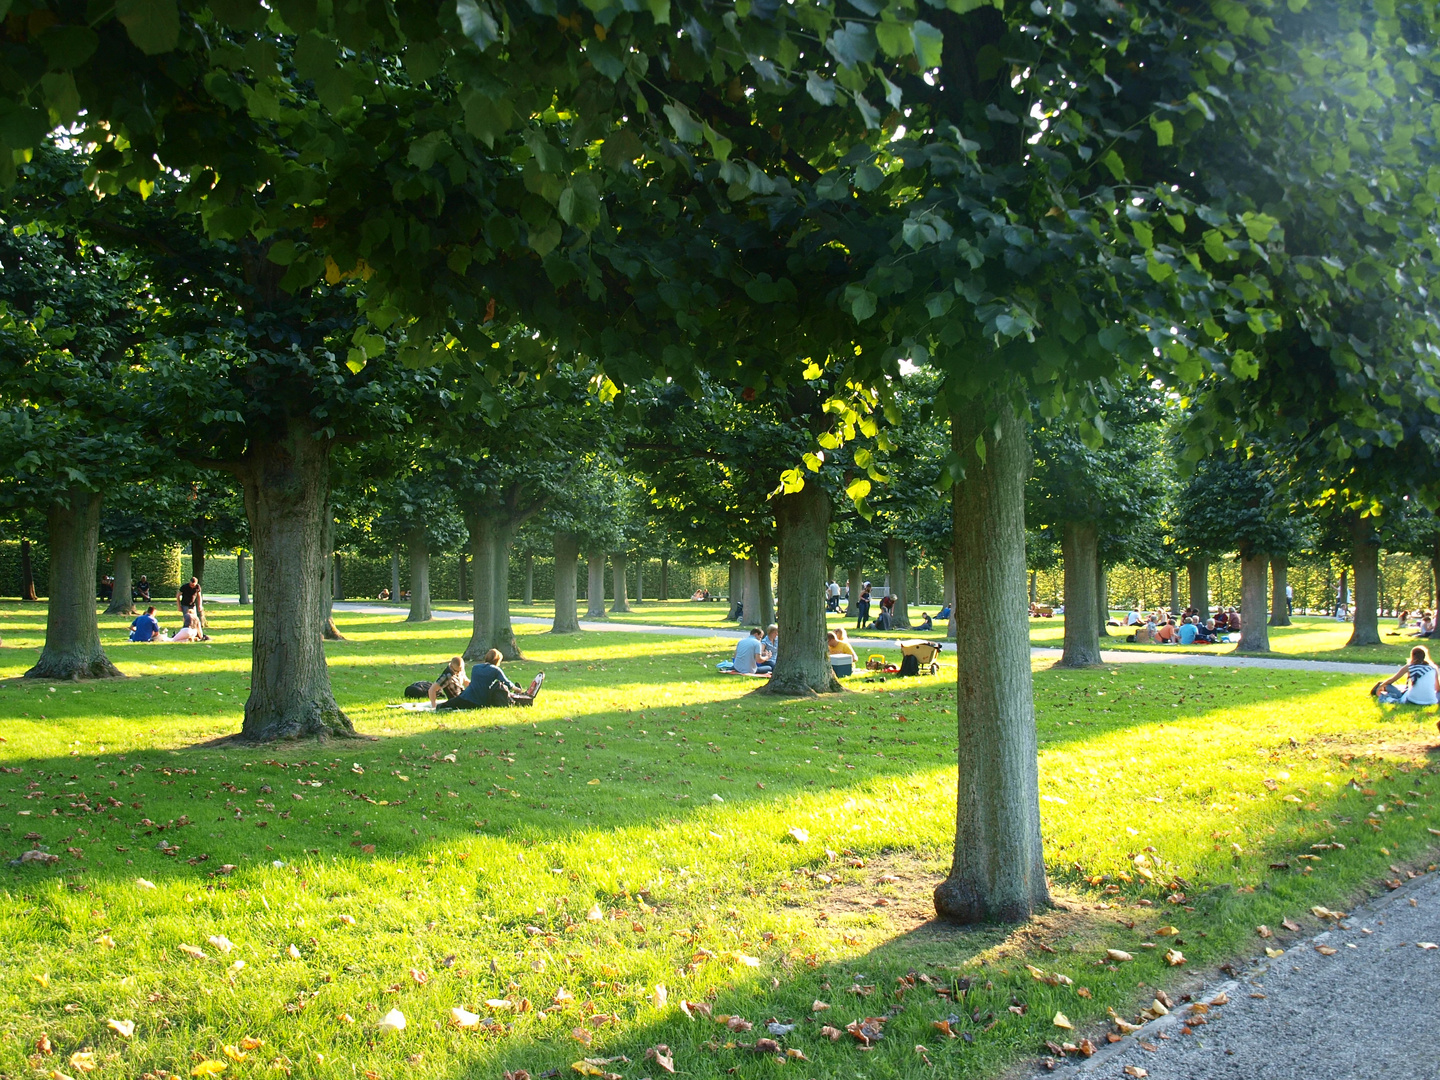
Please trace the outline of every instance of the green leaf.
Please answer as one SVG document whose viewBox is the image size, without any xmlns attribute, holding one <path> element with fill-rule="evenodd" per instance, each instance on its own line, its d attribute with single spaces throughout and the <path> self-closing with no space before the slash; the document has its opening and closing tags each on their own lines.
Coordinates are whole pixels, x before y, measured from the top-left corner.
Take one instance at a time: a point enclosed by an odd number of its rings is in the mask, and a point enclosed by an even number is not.
<svg viewBox="0 0 1440 1080">
<path fill-rule="evenodd" d="M 285 239 L 272 244 L 266 254 L 269 261 L 278 265 L 287 266 L 294 262 L 297 252 L 296 244 L 293 240 Z"/>
<path fill-rule="evenodd" d="M 55 123 L 68 123 L 78 116 L 81 104 L 79 94 L 73 75 L 67 72 L 45 74 L 41 80 L 47 106 Z"/>
<path fill-rule="evenodd" d="M 869 468 L 873 462 L 873 454 L 867 449 L 863 447 L 857 447 L 854 452 L 854 461 L 857 467 L 864 469 Z"/>
<path fill-rule="evenodd" d="M 1280 225 L 1278 219 L 1263 213 L 1247 212 L 1242 215 L 1242 222 L 1250 239 L 1256 242 L 1265 242 Z"/>
<path fill-rule="evenodd" d="M 916 20 L 913 25 L 914 51 L 921 67 L 927 69 L 940 67 L 943 53 L 943 33 L 938 28 L 923 20 Z"/>
<path fill-rule="evenodd" d="M 560 222 L 551 218 L 541 229 L 531 228 L 529 232 L 529 247 L 543 258 L 557 247 L 562 237 L 562 227 Z"/>
<path fill-rule="evenodd" d="M 947 0 L 946 7 L 952 12 L 962 15 L 985 6 L 990 6 L 993 0 Z"/>
<path fill-rule="evenodd" d="M 1150 125 L 1156 136 L 1158 146 L 1164 147 L 1173 145 L 1174 137 L 1174 127 L 1172 121 L 1159 119 L 1153 114 L 1149 121 Z"/>
<path fill-rule="evenodd" d="M 302 78 L 318 82 L 333 66 L 338 57 L 338 49 L 332 40 L 312 31 L 300 36 L 293 51 L 293 63 L 297 74 Z"/>
<path fill-rule="evenodd" d="M 94 54 L 99 42 L 99 36 L 87 26 L 57 25 L 44 32 L 37 41 L 45 53 L 51 69 L 71 69 L 81 66 Z M 0 0 L 0 6 L 8 6 L 7 0 Z"/>
<path fill-rule="evenodd" d="M 733 141 L 715 131 L 711 125 L 707 123 L 704 126 L 704 138 L 711 148 L 712 152 L 717 159 L 723 160 L 728 158 L 733 149 Z"/>
<path fill-rule="evenodd" d="M 422 171 L 427 170 L 434 164 L 437 154 L 441 148 L 448 143 L 444 131 L 437 130 L 428 133 L 412 143 L 409 150 L 407 159 L 409 163 Z"/>
<path fill-rule="evenodd" d="M 815 186 L 815 194 L 817 198 L 827 200 L 842 200 L 850 197 L 850 185 L 843 169 L 834 169 L 822 174 Z"/>
<path fill-rule="evenodd" d="M 1153 228 L 1144 222 L 1136 221 L 1131 223 L 1131 227 L 1136 239 L 1142 247 L 1148 250 L 1154 247 Z"/>
<path fill-rule="evenodd" d="M 853 480 L 846 486 L 846 494 L 853 501 L 857 501 L 866 497 L 872 489 L 872 484 L 868 479 L 861 477 Z"/>
<path fill-rule="evenodd" d="M 1112 147 L 1098 161 L 1107 168 L 1117 182 L 1123 182 L 1125 178 L 1125 168 L 1122 159 Z"/>
<path fill-rule="evenodd" d="M 497 23 L 487 4 L 483 7 L 475 0 L 457 0 L 456 10 L 460 21 L 462 32 L 483 51 L 500 39 L 500 31 Z"/>
<path fill-rule="evenodd" d="M 1243 379 L 1255 379 L 1259 373 L 1259 362 L 1255 354 L 1245 350 L 1238 350 L 1232 358 L 1231 369 L 1235 377 Z"/>
<path fill-rule="evenodd" d="M 606 135 L 601 148 L 601 162 L 608 168 L 619 171 L 630 167 L 636 159 L 642 156 L 644 149 L 640 140 L 628 127 Z"/>
<path fill-rule="evenodd" d="M 509 127 L 513 114 L 513 107 L 508 99 L 492 99 L 479 91 L 471 89 L 461 97 L 466 131 L 473 137 L 479 139 L 489 148 L 493 148 L 495 139 Z"/>
<path fill-rule="evenodd" d="M 834 80 L 824 78 L 812 69 L 807 75 L 806 90 L 813 99 L 819 103 L 826 106 L 835 104 L 837 90 Z"/>
<path fill-rule="evenodd" d="M 600 224 L 600 201 L 598 192 L 594 184 L 588 177 L 578 176 L 560 195 L 557 210 L 562 220 L 579 228 L 587 234 Z"/>
<path fill-rule="evenodd" d="M 802 460 L 805 466 L 812 472 L 818 473 L 823 464 L 822 458 L 813 453 L 805 453 Z"/>
<path fill-rule="evenodd" d="M 116 16 L 125 27 L 132 43 L 148 56 L 171 51 L 177 46 L 180 28 L 179 14 L 176 0 L 118 0 L 115 8 Z"/>
<path fill-rule="evenodd" d="M 895 58 L 910 53 L 915 46 L 910 29 L 906 24 L 897 22 L 880 22 L 875 27 L 875 36 L 880 48 L 887 57 Z"/>
<path fill-rule="evenodd" d="M 349 106 L 354 96 L 355 86 L 354 76 L 348 68 L 341 66 L 331 68 L 320 75 L 315 81 L 316 94 L 322 105 L 329 113 L 334 114 Z"/>
<path fill-rule="evenodd" d="M 1238 256 L 1225 245 L 1225 235 L 1218 229 L 1210 229 L 1203 236 L 1203 242 L 1207 253 L 1211 259 L 1217 262 L 1226 262 Z"/>
<path fill-rule="evenodd" d="M 875 294 L 864 288 L 852 284 L 845 289 L 845 301 L 850 307 L 853 316 L 857 322 L 863 322 L 875 313 L 877 301 Z"/>
<path fill-rule="evenodd" d="M 698 143 L 702 138 L 704 133 L 702 125 L 693 117 L 689 110 L 683 103 L 676 102 L 664 105 L 663 111 L 669 120 L 678 140 L 683 143 Z"/>
<path fill-rule="evenodd" d="M 826 48 L 842 66 L 853 67 L 860 63 L 868 63 L 874 60 L 878 48 L 874 33 L 869 26 L 857 22 L 849 21 L 826 41 Z"/>
<path fill-rule="evenodd" d="M 363 350 L 356 348 L 350 348 L 347 353 L 346 366 L 353 374 L 359 374 L 364 368 L 367 362 L 367 358 Z"/>
</svg>

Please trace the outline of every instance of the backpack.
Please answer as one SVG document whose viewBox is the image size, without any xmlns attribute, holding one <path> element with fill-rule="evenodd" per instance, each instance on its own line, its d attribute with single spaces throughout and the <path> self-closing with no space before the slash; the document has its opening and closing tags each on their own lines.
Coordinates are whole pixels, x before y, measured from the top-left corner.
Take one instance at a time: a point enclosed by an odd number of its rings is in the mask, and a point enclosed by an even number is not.
<svg viewBox="0 0 1440 1080">
<path fill-rule="evenodd" d="M 906 654 L 903 658 L 898 671 L 898 675 L 902 677 L 915 676 L 919 676 L 919 661 L 917 656 L 912 654 Z"/>
</svg>

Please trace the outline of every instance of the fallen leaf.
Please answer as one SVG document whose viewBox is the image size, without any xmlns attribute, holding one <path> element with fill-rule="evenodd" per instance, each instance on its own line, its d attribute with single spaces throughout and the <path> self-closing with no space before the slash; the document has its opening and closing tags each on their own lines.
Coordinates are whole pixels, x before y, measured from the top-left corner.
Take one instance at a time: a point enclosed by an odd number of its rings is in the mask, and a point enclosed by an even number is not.
<svg viewBox="0 0 1440 1080">
<path fill-rule="evenodd" d="M 1165 952 L 1164 957 L 1167 964 L 1171 966 L 1183 966 L 1187 961 L 1183 954 L 1178 950 L 1170 949 Z"/>
<path fill-rule="evenodd" d="M 197 947 L 187 944 L 181 943 L 178 947 L 180 951 L 193 958 L 198 959 L 207 959 L 207 954 Z"/>
<path fill-rule="evenodd" d="M 230 953 L 234 947 L 233 943 L 226 937 L 222 935 L 212 935 L 207 939 L 208 943 L 224 954 Z"/>
<path fill-rule="evenodd" d="M 651 999 L 652 1003 L 658 1008 L 663 1008 L 666 1004 L 668 1000 L 668 992 L 665 984 L 656 984 Z"/>
<path fill-rule="evenodd" d="M 1075 990 L 1077 996 L 1087 999 L 1092 998 L 1092 991 L 1087 987 L 1081 986 Z"/>
<path fill-rule="evenodd" d="M 72 1067 L 83 1072 L 91 1072 L 97 1068 L 97 1063 L 93 1052 L 85 1051 L 77 1051 L 71 1055 L 69 1062 Z"/>
<path fill-rule="evenodd" d="M 1224 992 L 1219 993 L 1208 1002 L 1209 1006 L 1217 1008 L 1227 1005 L 1229 1002 L 1228 994 Z"/>
<path fill-rule="evenodd" d="M 240 1050 L 238 1046 L 227 1044 L 222 1048 L 225 1055 L 232 1060 L 236 1062 L 242 1062 L 248 1058 L 249 1054 Z"/>
<path fill-rule="evenodd" d="M 407 1022 L 405 1017 L 399 1009 L 392 1009 L 379 1021 L 378 1028 L 381 1034 L 395 1033 L 404 1030 Z"/>
<path fill-rule="evenodd" d="M 1432 950 L 1440 948 L 1440 945 L 1430 942 L 1416 942 L 1416 945 L 1423 950 Z"/>
<path fill-rule="evenodd" d="M 589 921 L 602 921 L 605 917 L 603 911 L 597 903 L 587 912 L 586 919 Z"/>
<path fill-rule="evenodd" d="M 785 1053 L 786 1057 L 794 1060 L 807 1061 L 809 1060 L 803 1052 L 796 1048 L 786 1048 Z"/>
<path fill-rule="evenodd" d="M 830 1009 L 830 1005 L 823 1001 L 816 999 L 812 1005 L 812 1012 L 816 1012 L 828 1010 Z"/>
<path fill-rule="evenodd" d="M 1277 958 L 1283 955 L 1285 950 L 1267 946 L 1265 949 L 1266 956 L 1272 959 Z"/>
<path fill-rule="evenodd" d="M 742 1033 L 750 1031 L 754 1027 L 752 1023 L 738 1016 L 729 1016 L 726 1021 L 726 1027 L 731 1031 L 737 1033 Z"/>
<path fill-rule="evenodd" d="M 1180 934 L 1180 930 L 1173 926 L 1164 926 L 1157 929 L 1154 933 L 1158 936 L 1175 936 Z"/>
<path fill-rule="evenodd" d="M 1094 1043 L 1089 1038 L 1085 1038 L 1080 1041 L 1077 1048 L 1080 1053 L 1087 1058 L 1093 1056 L 1097 1049 Z"/>
<path fill-rule="evenodd" d="M 712 1011 L 710 1004 L 706 1002 L 693 1002 L 682 1000 L 680 1003 L 680 1009 L 687 1017 L 693 1020 L 697 1014 L 707 1017 L 711 1017 Z"/>
<path fill-rule="evenodd" d="M 1323 955 L 1335 955 L 1338 950 L 1332 947 L 1324 945 L 1317 945 L 1315 948 L 1317 952 Z"/>
<path fill-rule="evenodd" d="M 792 827 L 787 830 L 789 836 L 793 838 L 798 843 L 803 844 L 808 842 L 810 838 L 808 831 L 799 827 Z"/>
<path fill-rule="evenodd" d="M 1106 955 L 1109 960 L 1116 962 L 1128 962 L 1133 960 L 1133 956 L 1127 952 L 1120 949 L 1106 949 Z"/>
<path fill-rule="evenodd" d="M 134 1024 L 133 1020 L 127 1020 L 107 1019 L 107 1026 L 123 1038 L 128 1039 L 134 1036 Z"/>
<path fill-rule="evenodd" d="M 1293 932 L 1297 932 L 1301 929 L 1299 925 L 1289 918 L 1283 919 L 1281 924 L 1284 928 Z"/>
<path fill-rule="evenodd" d="M 429 980 L 429 974 L 413 967 L 409 969 L 409 974 L 413 982 L 418 985 L 425 985 Z"/>
<path fill-rule="evenodd" d="M 53 1045 L 47 1033 L 41 1033 L 37 1039 L 35 1044 L 35 1048 L 41 1055 L 49 1055 L 53 1053 Z"/>
<path fill-rule="evenodd" d="M 143 878 L 138 878 L 134 881 L 137 887 L 143 890 L 152 890 L 156 888 L 156 885 L 152 882 Z"/>
<path fill-rule="evenodd" d="M 1263 924 L 1257 927 L 1257 933 L 1263 940 L 1272 937 L 1272 933 L 1268 926 Z"/>
<path fill-rule="evenodd" d="M 293 959 L 297 960 L 301 959 L 301 953 L 297 946 L 292 943 L 287 947 L 287 954 Z"/>
<path fill-rule="evenodd" d="M 458 1006 L 451 1009 L 450 1015 L 453 1023 L 459 1028 L 466 1029 L 478 1026 L 480 1019 L 480 1015 L 468 1011 Z"/>
<path fill-rule="evenodd" d="M 261 1047 L 264 1045 L 264 1040 L 248 1036 L 240 1039 L 240 1049 L 247 1051 L 252 1051 Z"/>
<path fill-rule="evenodd" d="M 1126 1065 L 1123 1070 L 1125 1076 L 1133 1078 L 1144 1078 L 1148 1076 L 1148 1071 L 1143 1067 L 1131 1065 Z"/>
<path fill-rule="evenodd" d="M 513 1003 L 507 999 L 492 998 L 485 1001 L 486 1006 L 493 1010 L 502 1011 L 512 1009 Z"/>
<path fill-rule="evenodd" d="M 218 1076 L 226 1070 L 227 1066 L 225 1062 L 213 1059 L 208 1059 L 200 1062 L 190 1072 L 191 1077 L 211 1077 Z"/>
<path fill-rule="evenodd" d="M 659 1044 L 647 1049 L 644 1053 L 644 1059 L 654 1061 L 660 1068 L 669 1073 L 675 1073 L 673 1055 L 668 1046 L 664 1044 Z"/>
<path fill-rule="evenodd" d="M 821 1036 L 829 1038 L 832 1042 L 837 1041 L 842 1037 L 843 1032 L 831 1026 L 825 1025 L 820 1030 Z"/>
<path fill-rule="evenodd" d="M 344 925 L 351 926 L 355 925 L 356 921 L 352 915 L 346 914 L 340 914 L 337 918 L 338 922 Z"/>
<path fill-rule="evenodd" d="M 593 1036 L 590 1031 L 582 1027 L 576 1027 L 571 1031 L 572 1036 L 583 1045 L 588 1047 L 593 1042 Z"/>
<path fill-rule="evenodd" d="M 1073 1025 L 1069 1019 L 1062 1013 L 1057 1011 L 1052 1021 L 1053 1025 L 1059 1028 L 1066 1029 L 1073 1029 Z"/>
<path fill-rule="evenodd" d="M 108 934 L 100 934 L 94 942 L 104 948 L 115 949 L 117 946 L 112 937 Z"/>
</svg>

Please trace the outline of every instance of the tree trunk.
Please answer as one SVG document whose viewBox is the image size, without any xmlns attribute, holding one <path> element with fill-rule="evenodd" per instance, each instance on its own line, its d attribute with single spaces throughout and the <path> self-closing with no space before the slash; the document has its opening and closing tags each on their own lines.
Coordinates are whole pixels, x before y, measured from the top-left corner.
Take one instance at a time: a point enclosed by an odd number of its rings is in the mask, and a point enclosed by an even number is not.
<svg viewBox="0 0 1440 1080">
<path fill-rule="evenodd" d="M 563 634 L 578 633 L 580 629 L 577 616 L 577 583 L 578 541 L 574 532 L 556 531 L 553 541 L 554 557 L 554 617 L 550 633 Z"/>
<path fill-rule="evenodd" d="M 114 579 L 111 601 L 105 611 L 106 615 L 132 615 L 136 614 L 133 602 L 132 560 L 131 552 L 116 550 L 114 558 L 112 575 Z"/>
<path fill-rule="evenodd" d="M 465 603 L 470 598 L 467 589 L 469 570 L 468 553 L 463 552 L 458 556 L 457 603 Z"/>
<path fill-rule="evenodd" d="M 960 923 L 1025 920 L 1049 904 L 1040 827 L 1036 730 L 1032 695 L 1029 636 L 1024 611 L 1025 536 L 1024 491 L 1031 455 L 1023 423 L 1006 404 L 997 424 L 988 423 L 979 408 L 951 415 L 953 451 L 964 463 L 968 475 L 953 487 L 954 552 L 957 576 L 971 590 L 966 633 L 957 640 L 958 779 L 955 847 L 950 875 L 934 890 L 935 909 L 941 918 Z M 973 448 L 982 437 L 986 448 L 985 463 L 978 461 Z"/>
<path fill-rule="evenodd" d="M 1288 572 L 1288 558 L 1282 555 L 1271 556 L 1270 564 L 1272 583 L 1269 625 L 1275 627 L 1290 626 L 1289 605 L 1287 598 Z"/>
<path fill-rule="evenodd" d="M 201 588 L 201 594 L 197 604 L 196 616 L 202 628 L 208 625 L 208 621 L 205 609 L 204 578 L 207 554 L 204 536 L 198 534 L 192 537 L 191 544 L 192 575 L 196 578 Z M 204 523 L 196 521 L 197 528 Z"/>
<path fill-rule="evenodd" d="M 1210 618 L 1210 611 L 1208 585 L 1208 574 L 1209 570 L 1208 559 L 1203 557 L 1195 557 L 1187 561 L 1190 599 L 1190 606 L 1196 609 L 1201 625 Z"/>
<path fill-rule="evenodd" d="M 1269 652 L 1267 620 L 1267 583 L 1268 555 L 1247 546 L 1241 548 L 1241 633 L 1237 648 L 1238 652 Z"/>
<path fill-rule="evenodd" d="M 862 588 L 862 581 L 861 577 L 862 569 L 861 565 L 857 564 L 849 568 L 847 583 L 847 604 L 845 614 L 845 618 L 853 618 L 857 616 L 857 605 Z"/>
<path fill-rule="evenodd" d="M 819 483 L 811 481 L 798 492 L 779 495 L 773 502 L 782 556 L 779 566 L 779 657 L 769 682 L 762 688 L 769 693 L 785 695 L 809 695 L 842 690 L 829 661 L 826 639 L 826 559 L 831 508 L 829 497 Z"/>
<path fill-rule="evenodd" d="M 908 583 L 909 573 L 906 548 L 902 539 L 888 536 L 885 541 L 887 561 L 887 569 L 890 580 L 891 595 L 895 602 L 892 611 L 892 627 L 898 629 L 910 628 L 908 613 Z"/>
<path fill-rule="evenodd" d="M 586 619 L 603 619 L 607 618 L 605 606 L 604 589 L 605 554 L 589 554 L 587 558 L 588 564 L 587 601 Z"/>
<path fill-rule="evenodd" d="M 266 742 L 277 738 L 351 736 L 355 729 L 333 698 L 322 640 L 315 632 L 316 615 L 323 609 L 329 509 L 329 442 L 316 439 L 299 424 L 293 424 L 283 436 L 253 440 L 238 472 L 251 531 L 255 581 L 251 689 L 246 704 L 241 739 Z"/>
<path fill-rule="evenodd" d="M 328 495 L 324 512 L 322 539 L 324 554 L 322 589 L 320 601 L 322 627 L 321 636 L 326 641 L 344 641 L 344 637 L 339 631 L 333 619 L 333 604 L 335 599 L 339 598 L 339 589 L 336 579 L 339 569 L 339 563 L 333 550 L 334 522 Z"/>
<path fill-rule="evenodd" d="M 744 561 L 743 568 L 743 605 L 739 621 L 741 626 L 763 626 L 760 617 L 760 576 L 758 562 L 752 558 Z"/>
<path fill-rule="evenodd" d="M 947 621 L 946 632 L 948 638 L 955 638 L 958 632 L 958 615 L 956 609 L 957 587 L 955 565 L 955 559 L 952 551 L 946 551 L 943 555 L 942 578 L 943 604 L 949 605 L 951 613 Z M 1032 582 L 1032 593 L 1034 587 Z"/>
<path fill-rule="evenodd" d="M 347 599 L 344 581 L 342 558 L 338 552 L 332 555 L 333 563 L 332 583 L 333 589 L 333 601 L 343 601 Z"/>
<path fill-rule="evenodd" d="M 35 587 L 33 568 L 32 543 L 29 539 L 22 539 L 20 545 L 21 580 L 20 597 L 22 601 L 37 602 L 38 598 Z"/>
<path fill-rule="evenodd" d="M 399 544 L 392 546 L 390 562 L 391 573 L 390 602 L 396 604 L 400 603 L 401 583 L 401 572 L 400 549 Z"/>
<path fill-rule="evenodd" d="M 772 546 L 770 540 L 760 540 L 756 546 L 756 567 L 758 576 L 759 600 L 759 624 L 762 628 L 775 623 L 775 601 L 772 577 Z"/>
<path fill-rule="evenodd" d="M 1038 576 L 1036 571 L 1032 570 L 1028 574 L 1029 582 L 1029 602 L 1032 604 L 1038 604 Z"/>
<path fill-rule="evenodd" d="M 1064 584 L 1064 648 L 1057 666 L 1069 668 L 1088 667 L 1101 663 L 1098 631 L 1100 604 L 1098 593 L 1099 578 L 1097 553 L 1098 528 L 1095 522 L 1064 522 L 1062 528 L 1062 552 Z"/>
<path fill-rule="evenodd" d="M 99 640 L 95 584 L 97 577 L 100 494 L 77 487 L 61 490 L 47 508 L 49 583 L 45 644 L 35 665 L 25 672 L 25 677 L 55 679 L 84 679 L 118 677 L 122 675 L 107 658 Z"/>
<path fill-rule="evenodd" d="M 240 550 L 237 554 L 237 577 L 238 605 L 247 605 L 251 603 L 249 579 L 250 574 L 247 556 L 245 550 Z"/>
<path fill-rule="evenodd" d="M 660 560 L 659 600 L 663 602 L 670 600 L 669 589 L 669 561 L 668 556 L 662 556 Z"/>
<path fill-rule="evenodd" d="M 1109 638 L 1108 621 L 1110 617 L 1108 585 L 1108 572 L 1102 562 L 1099 561 L 1097 548 L 1096 571 L 1097 638 Z"/>
<path fill-rule="evenodd" d="M 1170 610 L 1172 617 L 1178 618 L 1180 611 L 1178 570 L 1172 568 L 1169 572 L 1170 598 Z"/>
<path fill-rule="evenodd" d="M 525 575 L 522 601 L 524 605 L 529 606 L 533 604 L 534 590 L 534 552 L 526 551 L 524 558 L 524 569 Z"/>
<path fill-rule="evenodd" d="M 473 607 L 472 636 L 462 655 L 469 662 L 477 662 L 491 649 L 497 649 L 505 660 L 523 659 L 511 622 L 509 610 L 509 577 L 510 553 L 517 524 L 506 517 L 473 511 L 466 512 L 471 548 Z"/>
<path fill-rule="evenodd" d="M 636 575 L 636 592 L 634 600 L 635 605 L 640 605 L 644 603 L 643 592 L 643 581 L 647 558 L 642 555 L 637 558 Z"/>
<path fill-rule="evenodd" d="M 625 552 L 617 552 L 611 555 L 612 599 L 611 613 L 627 613 L 631 611 L 628 599 L 628 584 L 627 575 L 628 559 Z"/>
<path fill-rule="evenodd" d="M 744 561 L 732 557 L 729 564 L 728 579 L 728 587 L 729 607 L 724 621 L 733 621 L 738 619 L 744 597 Z"/>
<path fill-rule="evenodd" d="M 1352 519 L 1351 527 L 1354 601 L 1352 635 L 1345 645 L 1352 646 L 1380 644 L 1377 607 L 1379 547 L 1373 540 L 1374 524 L 1373 519 L 1363 519 L 1357 516 Z"/>
<path fill-rule="evenodd" d="M 407 538 L 410 586 L 410 605 L 406 622 L 419 622 L 430 621 L 433 617 L 428 568 L 429 558 L 427 534 L 423 526 L 417 526 L 410 531 Z"/>
</svg>

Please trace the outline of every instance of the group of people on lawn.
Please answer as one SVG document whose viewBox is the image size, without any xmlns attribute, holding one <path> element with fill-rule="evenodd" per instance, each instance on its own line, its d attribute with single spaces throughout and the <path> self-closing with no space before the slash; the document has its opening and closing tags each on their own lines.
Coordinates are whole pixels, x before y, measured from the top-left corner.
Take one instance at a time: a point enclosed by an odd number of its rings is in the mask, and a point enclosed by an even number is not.
<svg viewBox="0 0 1440 1080">
<path fill-rule="evenodd" d="M 732 662 L 732 671 L 747 675 L 771 675 L 778 658 L 778 627 L 771 623 L 763 633 L 757 626 L 738 642 Z M 827 632 L 826 637 L 828 657 L 835 675 L 843 677 L 852 674 L 858 662 L 858 656 L 846 638 L 846 630 L 842 627 Z"/>
<path fill-rule="evenodd" d="M 1242 626 L 1241 615 L 1234 607 L 1216 611 L 1215 616 L 1202 621 L 1196 608 L 1189 608 L 1180 613 L 1178 626 L 1174 616 L 1162 608 L 1145 616 L 1136 608 L 1126 616 L 1125 626 L 1136 628 L 1126 640 L 1141 644 L 1157 644 L 1188 645 L 1227 643 L 1230 639 L 1229 635 L 1240 632 Z"/>
<path fill-rule="evenodd" d="M 1398 615 L 1396 635 L 1404 635 L 1407 630 L 1415 631 L 1409 636 L 1425 639 L 1434 638 L 1436 623 L 1435 613 L 1428 610 L 1423 610 L 1415 614 L 1412 620 L 1412 613 L 1407 610 L 1402 610 Z"/>
<path fill-rule="evenodd" d="M 135 642 L 178 643 L 208 641 L 210 637 L 204 631 L 201 621 L 202 603 L 202 589 L 197 578 L 193 576 L 188 582 L 180 586 L 176 594 L 176 607 L 182 618 L 182 626 L 172 635 L 167 635 L 160 625 L 153 605 L 147 607 L 145 612 L 132 621 L 130 628 L 130 641 Z M 145 586 L 148 600 L 148 581 Z"/>
</svg>

